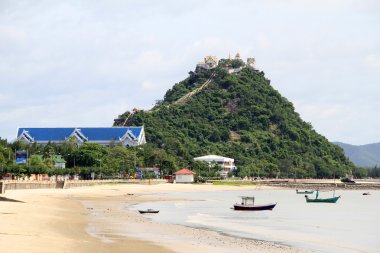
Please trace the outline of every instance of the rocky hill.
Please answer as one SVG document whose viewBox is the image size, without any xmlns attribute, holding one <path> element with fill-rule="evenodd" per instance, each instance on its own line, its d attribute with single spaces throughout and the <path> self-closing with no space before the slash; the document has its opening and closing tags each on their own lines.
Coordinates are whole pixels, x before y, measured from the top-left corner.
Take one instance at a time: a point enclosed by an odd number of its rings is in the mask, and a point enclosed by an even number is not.
<svg viewBox="0 0 380 253">
<path fill-rule="evenodd" d="M 175 156 L 179 166 L 187 166 L 193 157 L 211 154 L 221 155 L 235 158 L 236 164 L 241 171 L 245 170 L 247 175 L 285 176 L 327 177 L 333 174 L 342 175 L 351 170 L 353 165 L 345 156 L 341 148 L 331 143 L 324 137 L 316 132 L 310 124 L 303 121 L 295 110 L 293 104 L 272 87 L 262 71 L 256 70 L 251 64 L 246 64 L 240 59 L 223 59 L 210 67 L 197 67 L 195 71 L 191 71 L 186 79 L 176 84 L 166 92 L 164 99 L 160 101 L 150 111 L 141 111 L 125 112 L 115 121 L 115 125 L 145 125 L 147 142 Z"/>
</svg>

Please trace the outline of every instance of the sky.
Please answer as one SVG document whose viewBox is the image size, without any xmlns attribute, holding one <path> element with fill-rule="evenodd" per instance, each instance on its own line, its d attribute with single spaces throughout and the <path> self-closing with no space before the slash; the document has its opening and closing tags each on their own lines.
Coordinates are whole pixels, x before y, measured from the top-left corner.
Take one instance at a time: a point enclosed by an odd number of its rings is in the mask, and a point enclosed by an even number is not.
<svg viewBox="0 0 380 253">
<path fill-rule="evenodd" d="M 184 79 L 206 55 L 214 55 L 221 59 L 239 52 L 242 58 L 256 57 L 257 68 L 264 71 L 272 86 L 291 102 L 303 120 L 312 124 L 315 130 L 331 141 L 338 141 L 356 145 L 380 142 L 380 0 L 269 0 L 265 1 L 253 0 L 192 0 L 150 0 L 102 0 L 42 1 L 0 0 L 0 138 L 14 141 L 18 127 L 112 127 L 114 117 L 134 108 L 149 109 L 176 83 Z"/>
</svg>

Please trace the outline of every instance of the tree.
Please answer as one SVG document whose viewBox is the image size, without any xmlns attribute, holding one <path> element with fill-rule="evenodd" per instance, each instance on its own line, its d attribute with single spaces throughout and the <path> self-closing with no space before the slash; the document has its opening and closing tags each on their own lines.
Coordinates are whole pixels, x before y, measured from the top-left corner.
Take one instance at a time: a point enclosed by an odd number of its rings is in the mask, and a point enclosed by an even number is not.
<svg viewBox="0 0 380 253">
<path fill-rule="evenodd" d="M 107 158 L 104 163 L 107 168 L 114 168 L 116 172 L 124 174 L 128 174 L 128 172 L 132 172 L 134 168 L 134 161 L 136 157 L 136 153 L 134 150 L 125 148 L 120 146 L 115 146 L 111 148 L 110 149 Z"/>
<path fill-rule="evenodd" d="M 99 144 L 95 143 L 85 143 L 80 146 L 79 150 L 75 153 L 75 157 L 77 161 L 77 164 L 83 166 L 99 166 L 99 167 L 103 164 L 101 164 L 105 159 L 106 155 L 108 155 L 108 149 L 105 147 Z"/>
<path fill-rule="evenodd" d="M 41 155 L 31 155 L 29 159 L 29 164 L 30 166 L 34 166 L 38 167 L 39 166 L 43 167 L 45 165 L 43 159 Z"/>
</svg>

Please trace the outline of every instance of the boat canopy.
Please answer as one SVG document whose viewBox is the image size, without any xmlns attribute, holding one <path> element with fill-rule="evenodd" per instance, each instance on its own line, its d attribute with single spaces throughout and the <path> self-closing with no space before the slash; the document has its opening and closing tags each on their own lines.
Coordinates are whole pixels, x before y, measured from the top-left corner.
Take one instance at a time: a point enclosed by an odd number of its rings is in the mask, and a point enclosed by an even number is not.
<svg viewBox="0 0 380 253">
<path fill-rule="evenodd" d="M 255 198 L 256 197 L 245 196 L 241 196 L 242 200 L 254 200 Z"/>
</svg>

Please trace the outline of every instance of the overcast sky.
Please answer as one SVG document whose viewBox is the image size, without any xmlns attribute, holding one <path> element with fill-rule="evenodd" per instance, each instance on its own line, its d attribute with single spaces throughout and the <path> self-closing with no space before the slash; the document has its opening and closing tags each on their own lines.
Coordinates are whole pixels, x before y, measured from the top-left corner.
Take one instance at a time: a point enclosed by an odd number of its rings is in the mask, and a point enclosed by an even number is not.
<svg viewBox="0 0 380 253">
<path fill-rule="evenodd" d="M 133 107 L 148 109 L 176 83 L 187 77 L 187 73 L 206 55 L 215 55 L 219 58 L 227 58 L 229 53 L 239 52 L 243 58 L 255 57 L 259 69 L 264 71 L 272 86 L 294 104 L 296 111 L 320 133 L 330 140 L 355 144 L 380 143 L 380 1 L 362 0 L 309 0 L 231 1 L 227 0 L 175 1 L 113 0 L 89 1 L 37 1 L 0 0 L 0 137 L 15 140 L 17 127 L 111 126 L 114 118 Z"/>
</svg>

